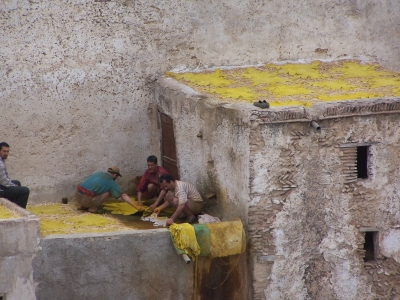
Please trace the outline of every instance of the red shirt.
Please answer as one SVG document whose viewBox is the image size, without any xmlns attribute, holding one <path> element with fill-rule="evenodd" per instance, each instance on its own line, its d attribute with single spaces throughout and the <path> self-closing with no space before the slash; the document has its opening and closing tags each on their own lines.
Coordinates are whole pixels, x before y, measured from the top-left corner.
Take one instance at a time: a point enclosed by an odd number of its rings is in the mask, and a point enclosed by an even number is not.
<svg viewBox="0 0 400 300">
<path fill-rule="evenodd" d="M 169 174 L 167 170 L 160 166 L 157 166 L 155 173 L 149 173 L 151 172 L 147 169 L 142 177 L 138 186 L 137 187 L 137 191 L 142 193 L 146 191 L 147 189 L 148 184 L 152 183 L 158 186 L 159 186 L 159 178 L 160 176 L 165 174 Z"/>
</svg>

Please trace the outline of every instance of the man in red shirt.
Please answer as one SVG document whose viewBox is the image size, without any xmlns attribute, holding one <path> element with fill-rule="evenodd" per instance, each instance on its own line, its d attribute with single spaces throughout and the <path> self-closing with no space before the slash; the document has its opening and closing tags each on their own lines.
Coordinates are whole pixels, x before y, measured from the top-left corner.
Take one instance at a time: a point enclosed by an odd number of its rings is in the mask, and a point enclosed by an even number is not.
<svg viewBox="0 0 400 300">
<path fill-rule="evenodd" d="M 164 197 L 167 191 L 165 188 L 160 190 L 159 177 L 165 174 L 169 174 L 167 170 L 162 167 L 157 165 L 157 156 L 152 155 L 147 158 L 147 167 L 148 167 L 137 186 L 137 199 L 140 206 L 143 193 L 147 192 L 148 197 L 151 198 L 158 196 L 157 200 L 150 207 L 151 210 L 155 210 L 154 209 Z"/>
</svg>

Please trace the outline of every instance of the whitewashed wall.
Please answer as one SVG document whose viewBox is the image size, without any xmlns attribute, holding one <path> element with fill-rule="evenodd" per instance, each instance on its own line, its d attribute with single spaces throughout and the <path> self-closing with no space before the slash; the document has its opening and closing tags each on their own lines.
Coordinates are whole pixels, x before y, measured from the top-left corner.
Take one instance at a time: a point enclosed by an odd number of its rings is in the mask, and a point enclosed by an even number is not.
<svg viewBox="0 0 400 300">
<path fill-rule="evenodd" d="M 69 1 L 31 0 L 5 0 L 0 2 L 0 96 L 2 117 L 0 138 L 12 146 L 8 164 L 10 176 L 31 188 L 31 202 L 58 201 L 64 196 L 71 196 L 76 184 L 94 171 L 106 169 L 110 165 L 118 164 L 124 176 L 120 181 L 127 191 L 133 192 L 132 179 L 144 171 L 146 156 L 159 153 L 159 137 L 154 121 L 154 111 L 148 110 L 148 105 L 152 100 L 152 83 L 165 71 L 178 66 L 192 68 L 219 65 L 240 65 L 290 59 L 347 57 L 365 55 L 375 58 L 384 66 L 400 70 L 400 16 L 398 1 L 350 1 L 332 0 L 314 1 L 182 1 L 125 0 L 113 1 L 73 0 Z"/>
</svg>

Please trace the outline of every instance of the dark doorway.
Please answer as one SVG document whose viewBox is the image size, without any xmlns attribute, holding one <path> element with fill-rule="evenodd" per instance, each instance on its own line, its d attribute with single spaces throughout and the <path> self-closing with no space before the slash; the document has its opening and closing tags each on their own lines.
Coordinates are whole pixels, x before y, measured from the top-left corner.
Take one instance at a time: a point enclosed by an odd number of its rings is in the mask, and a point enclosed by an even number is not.
<svg viewBox="0 0 400 300">
<path fill-rule="evenodd" d="M 169 173 L 174 179 L 179 179 L 179 175 L 177 163 L 176 147 L 175 142 L 173 121 L 170 117 L 160 112 L 161 128 L 162 134 L 161 143 L 162 165 Z"/>
<path fill-rule="evenodd" d="M 369 146 L 360 146 L 358 147 L 357 148 L 357 177 L 360 178 L 364 179 L 368 178 L 368 168 L 367 170 L 368 164 L 368 152 Z"/>
<path fill-rule="evenodd" d="M 365 232 L 365 241 L 364 246 L 365 254 L 364 261 L 366 262 L 370 261 L 374 261 L 376 257 L 376 248 L 378 232 L 372 231 L 368 231 L 370 232 Z"/>
</svg>

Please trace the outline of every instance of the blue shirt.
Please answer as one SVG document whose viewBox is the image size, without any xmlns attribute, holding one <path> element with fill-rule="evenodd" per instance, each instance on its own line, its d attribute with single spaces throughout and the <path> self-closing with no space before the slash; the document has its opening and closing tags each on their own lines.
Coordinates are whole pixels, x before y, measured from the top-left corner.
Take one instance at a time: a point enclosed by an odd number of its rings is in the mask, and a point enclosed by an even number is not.
<svg viewBox="0 0 400 300">
<path fill-rule="evenodd" d="M 114 180 L 109 173 L 105 172 L 95 172 L 88 178 L 82 183 L 80 185 L 84 188 L 94 192 L 97 195 L 107 192 L 110 192 L 113 198 L 119 198 L 122 194 L 121 188 L 119 186 Z"/>
</svg>

